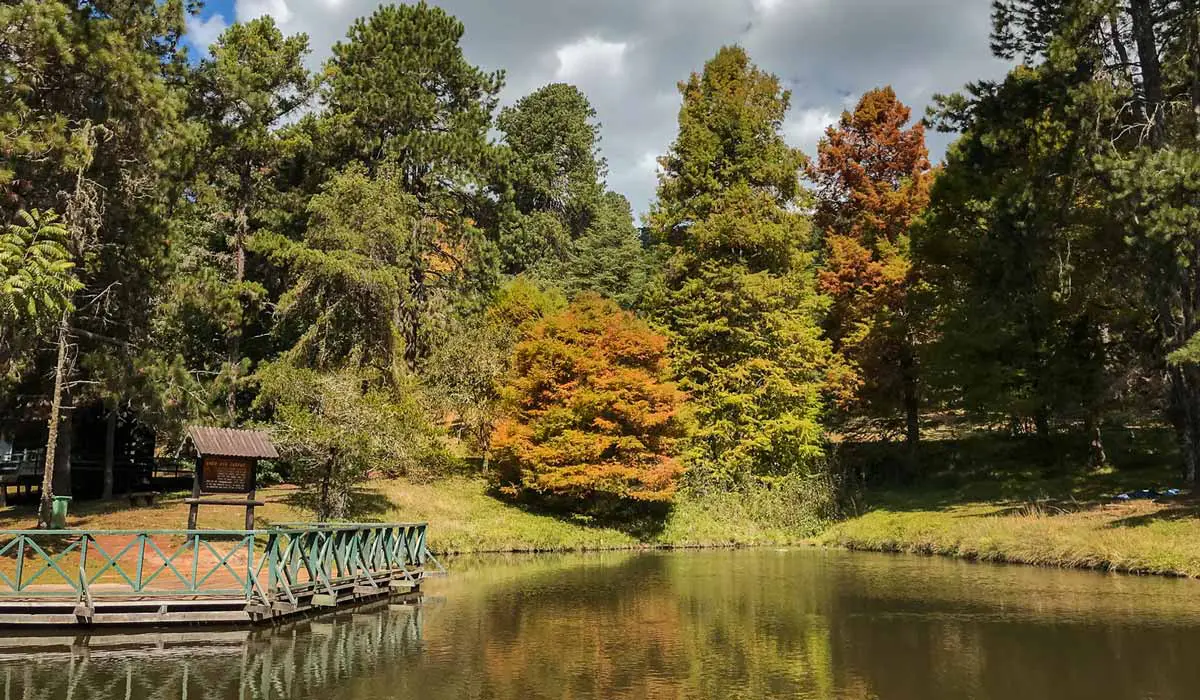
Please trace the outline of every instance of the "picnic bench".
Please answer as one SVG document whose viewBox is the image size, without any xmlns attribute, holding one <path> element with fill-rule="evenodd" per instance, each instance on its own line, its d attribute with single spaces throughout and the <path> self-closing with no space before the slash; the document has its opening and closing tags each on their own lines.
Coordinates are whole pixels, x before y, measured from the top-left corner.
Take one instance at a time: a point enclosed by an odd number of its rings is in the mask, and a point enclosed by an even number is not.
<svg viewBox="0 0 1200 700">
<path fill-rule="evenodd" d="M 158 493 L 155 491 L 135 491 L 128 494 L 130 505 L 136 507 L 141 503 L 147 506 L 154 506 L 157 499 Z"/>
</svg>

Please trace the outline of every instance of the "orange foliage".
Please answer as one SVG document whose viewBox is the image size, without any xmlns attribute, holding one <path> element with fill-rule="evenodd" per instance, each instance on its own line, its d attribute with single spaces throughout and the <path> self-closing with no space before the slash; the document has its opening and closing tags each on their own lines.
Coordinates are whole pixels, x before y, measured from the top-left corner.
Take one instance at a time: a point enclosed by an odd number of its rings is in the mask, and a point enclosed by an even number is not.
<svg viewBox="0 0 1200 700">
<path fill-rule="evenodd" d="M 924 138 L 924 127 L 919 123 L 905 129 L 912 115 L 890 87 L 866 92 L 853 113 L 845 112 L 838 125 L 829 128 L 820 144 L 818 161 L 808 171 L 817 186 L 818 202 L 815 221 L 824 233 L 824 266 L 819 278 L 821 289 L 833 299 L 826 331 L 855 377 L 845 379 L 835 399 L 844 407 L 858 400 L 876 404 L 882 413 L 895 402 L 905 380 L 901 358 L 913 355 L 905 307 L 912 282 L 908 231 L 914 220 L 928 204 L 932 173 Z"/>
<path fill-rule="evenodd" d="M 668 373 L 666 357 L 667 339 L 611 301 L 586 294 L 565 310 L 538 321 L 514 350 L 513 367 L 503 392 L 509 416 L 498 425 L 493 437 L 500 477 L 509 491 L 521 490 L 585 500 L 600 496 L 639 501 L 670 501 L 683 468 L 675 454 L 685 427 L 680 415 L 686 396 L 673 384 L 663 379 Z"/>
<path fill-rule="evenodd" d="M 817 184 L 818 202 L 816 224 L 827 232 L 850 236 L 870 247 L 880 238 L 894 243 L 907 232 L 914 219 L 928 204 L 932 174 L 924 137 L 924 126 L 919 123 L 904 129 L 911 117 L 911 110 L 899 101 L 891 87 L 866 92 L 853 113 L 844 112 L 838 125 L 829 128 L 820 144 L 817 164 L 810 167 L 810 174 Z"/>
</svg>

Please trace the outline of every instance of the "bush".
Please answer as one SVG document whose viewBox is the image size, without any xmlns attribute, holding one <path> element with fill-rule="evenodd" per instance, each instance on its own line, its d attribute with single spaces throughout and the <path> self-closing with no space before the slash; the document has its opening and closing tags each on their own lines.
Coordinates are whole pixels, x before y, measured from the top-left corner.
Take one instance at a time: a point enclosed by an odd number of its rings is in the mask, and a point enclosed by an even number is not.
<svg viewBox="0 0 1200 700">
<path fill-rule="evenodd" d="M 429 423 L 414 386 L 393 387 L 379 382 L 370 370 L 352 369 L 325 371 L 297 368 L 281 361 L 263 367 L 257 375 L 261 390 L 255 407 L 272 413 L 271 432 L 290 471 L 291 480 L 302 488 L 300 504 L 313 510 L 320 521 L 350 517 L 354 489 L 374 474 L 417 478 L 438 472 L 450 460 L 439 432 Z"/>
<path fill-rule="evenodd" d="M 762 529 L 784 531 L 801 537 L 814 534 L 839 517 L 838 490 L 835 479 L 825 471 L 812 474 L 792 474 L 781 477 L 747 480 L 730 487 L 709 485 L 702 480 L 692 480 L 680 497 L 681 507 L 700 507 L 727 522 L 751 523 Z"/>
<path fill-rule="evenodd" d="M 513 365 L 502 391 L 507 416 L 498 424 L 493 440 L 498 469 L 493 478 L 510 496 L 528 492 L 567 501 L 590 511 L 611 510 L 621 502 L 663 503 L 672 500 L 682 468 L 676 450 L 686 431 L 681 412 L 686 396 L 667 380 L 666 338 L 610 301 L 586 294 L 563 311 L 538 321 L 514 350 Z"/>
</svg>

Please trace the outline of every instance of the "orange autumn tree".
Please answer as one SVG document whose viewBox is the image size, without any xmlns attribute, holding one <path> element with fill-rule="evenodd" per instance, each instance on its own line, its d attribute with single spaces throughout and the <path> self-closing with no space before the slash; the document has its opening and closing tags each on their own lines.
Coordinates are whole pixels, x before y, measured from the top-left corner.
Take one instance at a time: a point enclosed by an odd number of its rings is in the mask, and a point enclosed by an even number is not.
<svg viewBox="0 0 1200 700">
<path fill-rule="evenodd" d="M 686 395 L 667 380 L 666 338 L 611 301 L 589 294 L 582 296 L 563 311 L 538 321 L 514 350 L 512 369 L 502 390 L 508 417 L 498 424 L 493 440 L 501 489 L 511 494 L 531 493 L 569 501 L 573 507 L 583 504 L 590 509 L 622 502 L 668 502 L 673 497 L 682 468 L 676 456 L 678 443 L 686 432 L 681 412 Z"/>
<path fill-rule="evenodd" d="M 829 128 L 818 146 L 818 161 L 808 169 L 816 185 L 817 203 L 815 222 L 824 235 L 822 271 L 819 278 L 821 289 L 834 300 L 825 325 L 829 337 L 853 374 L 838 397 L 840 407 L 848 413 L 888 420 L 903 414 L 906 440 L 913 447 L 919 439 L 919 396 L 914 335 L 909 296 L 913 285 L 908 228 L 928 203 L 932 172 L 921 123 L 908 126 L 912 111 L 898 100 L 891 86 L 866 92 L 853 112 L 844 112 L 838 124 Z"/>
</svg>

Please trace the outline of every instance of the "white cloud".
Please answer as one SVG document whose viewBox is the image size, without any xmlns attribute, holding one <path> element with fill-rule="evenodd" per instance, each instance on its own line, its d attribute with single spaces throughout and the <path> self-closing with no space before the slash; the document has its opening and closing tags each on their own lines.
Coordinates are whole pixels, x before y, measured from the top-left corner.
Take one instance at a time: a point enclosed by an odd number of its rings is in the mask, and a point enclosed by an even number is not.
<svg viewBox="0 0 1200 700">
<path fill-rule="evenodd" d="M 467 60 L 488 70 L 505 69 L 507 82 L 500 103 L 509 104 L 549 82 L 566 81 L 578 85 L 591 100 L 602 126 L 602 150 L 609 163 L 609 187 L 628 196 L 636 211 L 646 211 L 655 195 L 655 176 L 647 153 L 663 154 L 676 135 L 679 98 L 675 84 L 697 70 L 722 46 L 737 42 L 747 48 L 756 64 L 777 75 L 793 95 L 793 107 L 786 124 L 787 140 L 812 155 L 824 127 L 868 89 L 890 84 L 919 118 L 934 92 L 953 92 L 969 81 L 1001 77 L 1009 65 L 990 56 L 990 0 L 602 0 L 428 0 L 461 20 L 465 29 L 462 44 Z M 308 67 L 317 70 L 356 18 L 368 16 L 381 5 L 402 0 L 234 0 L 239 21 L 270 13 L 285 33 L 306 32 L 312 44 Z M 953 136 L 929 133 L 930 150 L 936 160 Z"/>
<path fill-rule="evenodd" d="M 639 160 L 637 166 L 638 170 L 657 176 L 659 169 L 659 165 L 658 161 L 659 155 L 654 152 L 645 152 Z"/>
<path fill-rule="evenodd" d="M 554 76 L 559 80 L 571 80 L 586 76 L 599 74 L 614 77 L 621 74 L 628 44 L 624 42 L 609 42 L 593 37 L 587 37 L 573 43 L 562 46 L 555 51 L 558 61 L 558 67 Z"/>
<path fill-rule="evenodd" d="M 293 18 L 293 13 L 286 0 L 238 0 L 236 8 L 238 20 L 243 22 L 266 15 L 273 17 L 279 25 L 285 24 Z M 352 21 L 353 17 L 349 17 L 346 22 Z"/>
<path fill-rule="evenodd" d="M 811 108 L 792 112 L 786 120 L 783 127 L 784 137 L 791 146 L 800 148 L 811 157 L 815 157 L 816 146 L 827 128 L 838 121 L 839 115 L 830 110 L 823 108 Z"/>
<path fill-rule="evenodd" d="M 785 0 L 751 0 L 755 11 L 761 14 L 768 14 L 782 5 L 787 1 Z"/>
<path fill-rule="evenodd" d="M 189 15 L 186 20 L 187 37 L 196 48 L 203 53 L 207 55 L 207 49 L 224 31 L 229 26 L 221 14 L 216 14 L 204 19 Z"/>
</svg>

